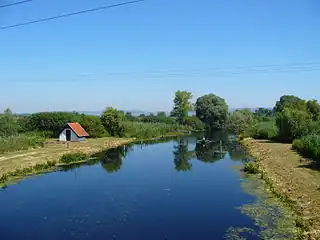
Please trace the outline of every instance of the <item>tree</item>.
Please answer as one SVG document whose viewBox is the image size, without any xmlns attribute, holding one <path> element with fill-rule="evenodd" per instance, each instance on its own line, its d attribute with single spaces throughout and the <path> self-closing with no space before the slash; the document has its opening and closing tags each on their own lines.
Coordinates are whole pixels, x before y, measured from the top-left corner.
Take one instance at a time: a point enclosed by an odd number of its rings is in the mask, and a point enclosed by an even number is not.
<svg viewBox="0 0 320 240">
<path fill-rule="evenodd" d="M 226 125 L 228 117 L 228 106 L 224 99 L 217 96 L 213 94 L 209 94 L 201 97 L 197 99 L 196 104 L 196 115 L 199 119 L 205 123 L 213 130 L 218 130 L 223 129 Z"/>
<path fill-rule="evenodd" d="M 277 113 L 276 118 L 276 123 L 279 129 L 279 136 L 280 140 L 285 141 L 291 142 L 292 140 L 300 137 L 306 134 L 310 131 L 310 126 L 312 122 L 312 119 L 310 114 L 306 111 L 301 110 L 292 108 L 284 108 L 282 111 Z"/>
<path fill-rule="evenodd" d="M 277 113 L 281 112 L 285 109 L 283 108 L 292 108 L 302 110 L 306 110 L 306 106 L 305 101 L 293 95 L 285 95 L 281 97 L 279 101 L 277 101 L 275 106 L 274 108 L 274 112 Z"/>
<path fill-rule="evenodd" d="M 274 115 L 274 113 L 272 109 L 264 108 L 260 108 L 254 111 L 256 112 L 254 114 L 256 118 L 260 121 L 268 121 L 272 119 L 273 119 Z"/>
<path fill-rule="evenodd" d="M 241 134 L 248 130 L 254 124 L 255 118 L 254 120 L 254 115 L 250 109 L 244 109 L 242 110 L 237 110 L 231 113 L 230 113 L 228 121 L 228 129 L 232 132 L 237 134 Z"/>
<path fill-rule="evenodd" d="M 102 124 L 107 132 L 112 136 L 114 136 L 123 137 L 125 133 L 124 124 L 125 117 L 124 117 L 123 113 L 116 109 L 112 108 L 107 108 L 103 113 L 101 117 L 101 120 Z"/>
<path fill-rule="evenodd" d="M 308 112 L 311 114 L 313 121 L 319 121 L 320 119 L 320 107 L 319 103 L 315 100 L 309 100 L 311 101 L 307 101 L 307 104 L 306 102 Z"/>
<path fill-rule="evenodd" d="M 88 133 L 89 133 L 90 137 L 96 138 L 101 137 L 106 133 L 104 126 L 102 125 L 100 117 L 98 116 L 82 115 L 80 122 L 80 123 Z"/>
<path fill-rule="evenodd" d="M 53 137 L 57 137 L 57 136 L 61 130 L 67 123 L 72 122 L 80 122 L 81 118 L 81 114 L 74 112 L 39 112 L 41 113 L 36 113 L 32 114 L 25 119 L 27 122 L 28 131 L 33 131 L 48 132 Z"/>
<path fill-rule="evenodd" d="M 174 102 L 174 106 L 172 111 L 171 114 L 172 116 L 177 118 L 178 122 L 182 124 L 185 118 L 188 116 L 188 112 L 192 110 L 192 106 L 193 106 L 191 102 L 192 97 L 193 97 L 191 92 L 183 91 L 177 91 L 175 94 Z"/>
<path fill-rule="evenodd" d="M 17 117 L 14 116 L 9 108 L 7 108 L 1 116 L 0 114 L 0 136 L 10 136 L 18 133 L 19 127 L 17 120 Z"/>
</svg>

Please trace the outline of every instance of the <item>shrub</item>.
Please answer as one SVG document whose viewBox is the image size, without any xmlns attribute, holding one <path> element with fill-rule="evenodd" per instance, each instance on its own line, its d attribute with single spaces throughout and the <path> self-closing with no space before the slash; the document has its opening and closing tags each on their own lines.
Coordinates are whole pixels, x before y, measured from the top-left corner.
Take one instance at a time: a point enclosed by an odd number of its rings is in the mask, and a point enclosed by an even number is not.
<svg viewBox="0 0 320 240">
<path fill-rule="evenodd" d="M 279 130 L 274 121 L 266 121 L 264 122 L 260 122 L 254 125 L 254 126 L 251 133 L 253 138 L 258 139 L 274 139 L 277 137 Z"/>
<path fill-rule="evenodd" d="M 88 159 L 88 155 L 84 153 L 79 152 L 77 153 L 68 153 L 61 156 L 60 161 L 65 164 L 69 164 L 75 162 L 83 161 Z"/>
<path fill-rule="evenodd" d="M 193 130 L 200 130 L 200 131 L 205 129 L 205 125 L 198 117 L 194 116 L 189 116 L 184 119 L 184 125 L 190 126 Z"/>
<path fill-rule="evenodd" d="M 244 172 L 251 174 L 255 174 L 259 173 L 259 168 L 257 164 L 255 163 L 245 163 L 244 166 Z"/>
<path fill-rule="evenodd" d="M 15 151 L 26 150 L 30 148 L 33 148 L 43 146 L 45 139 L 42 137 L 35 134 L 27 134 L 29 135 L 23 134 L 19 134 L 21 135 L 18 135 L 7 137 L 0 138 L 0 153 L 11 152 Z"/>
<path fill-rule="evenodd" d="M 318 160 L 319 158 L 320 160 L 320 135 L 312 134 L 304 136 L 300 139 L 297 139 L 293 141 L 293 148 L 303 155 L 307 157 L 313 158 Z"/>
</svg>

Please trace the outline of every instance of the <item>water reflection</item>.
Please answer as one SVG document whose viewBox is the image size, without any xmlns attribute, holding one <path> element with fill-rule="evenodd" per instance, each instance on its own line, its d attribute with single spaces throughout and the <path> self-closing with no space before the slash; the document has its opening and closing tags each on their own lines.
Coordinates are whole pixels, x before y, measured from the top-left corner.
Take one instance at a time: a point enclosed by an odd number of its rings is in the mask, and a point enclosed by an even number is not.
<svg viewBox="0 0 320 240">
<path fill-rule="evenodd" d="M 177 138 L 174 139 L 173 154 L 173 160 L 176 171 L 190 171 L 192 168 L 192 161 L 197 160 L 206 163 L 214 163 L 226 158 L 228 153 L 232 160 L 237 161 L 243 160 L 246 152 L 233 140 L 228 138 L 228 134 L 221 132 L 206 138 L 210 140 L 205 143 L 201 141 L 203 135 L 195 137 L 194 136 Z M 113 149 L 103 152 L 94 155 L 90 161 L 84 164 L 76 164 L 64 167 L 61 171 L 67 171 L 78 168 L 84 165 L 93 165 L 100 163 L 101 167 L 108 173 L 117 173 L 122 167 L 124 158 L 126 158 L 130 151 L 133 151 L 134 147 L 142 149 L 150 145 L 159 144 L 158 140 L 152 140 L 154 141 L 140 142 Z M 168 142 L 174 138 L 169 139 L 162 139 L 160 142 Z"/>
<path fill-rule="evenodd" d="M 109 173 L 113 173 L 118 171 L 120 170 L 123 163 L 123 159 L 127 157 L 128 153 L 133 150 L 133 147 L 129 145 L 130 146 L 125 146 L 113 149 L 111 149 L 104 153 L 102 155 L 100 158 L 100 162 L 102 167 Z"/>
<path fill-rule="evenodd" d="M 173 150 L 175 169 L 178 171 L 190 171 L 192 167 L 192 165 L 190 162 L 191 158 L 192 159 L 194 152 L 188 150 L 188 142 L 180 140 L 178 144 L 174 146 L 174 152 Z"/>
</svg>

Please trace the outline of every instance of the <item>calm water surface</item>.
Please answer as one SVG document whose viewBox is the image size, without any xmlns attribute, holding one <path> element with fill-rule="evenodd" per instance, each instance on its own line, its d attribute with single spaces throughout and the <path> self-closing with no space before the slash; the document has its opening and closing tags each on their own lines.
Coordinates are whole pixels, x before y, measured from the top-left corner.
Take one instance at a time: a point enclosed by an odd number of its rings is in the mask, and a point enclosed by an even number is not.
<svg viewBox="0 0 320 240">
<path fill-rule="evenodd" d="M 198 144 L 196 137 L 182 137 L 182 138 L 160 143 L 127 146 L 98 155 L 99 160 L 93 161 L 90 165 L 78 166 L 65 170 L 27 179 L 0 191 L 0 239 L 153 239 L 223 239 L 230 226 L 239 226 L 254 229 L 254 221 L 247 216 L 242 214 L 237 207 L 254 201 L 255 197 L 244 192 L 241 186 L 241 176 L 233 166 L 240 165 L 244 155 L 243 151 L 223 138 L 222 153 L 219 142 L 205 146 Z M 253 236 L 246 236 L 247 239 L 258 239 Z"/>
</svg>

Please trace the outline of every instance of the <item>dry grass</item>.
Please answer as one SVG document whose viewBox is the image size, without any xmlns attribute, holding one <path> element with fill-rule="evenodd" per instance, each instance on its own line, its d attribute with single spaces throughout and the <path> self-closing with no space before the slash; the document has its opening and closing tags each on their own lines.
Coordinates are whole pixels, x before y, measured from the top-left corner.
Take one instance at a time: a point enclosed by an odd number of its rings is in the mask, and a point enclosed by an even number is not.
<svg viewBox="0 0 320 240">
<path fill-rule="evenodd" d="M 303 158 L 291 149 L 291 144 L 285 144 L 277 143 L 261 140 L 246 139 L 241 142 L 247 149 L 250 154 L 255 157 L 258 163 L 264 179 L 270 184 L 273 192 L 283 199 L 285 199 L 291 204 L 307 225 L 306 230 L 301 237 L 303 239 L 320 239 L 320 172 L 307 167 L 311 162 Z"/>
<path fill-rule="evenodd" d="M 44 148 L 35 149 L 18 152 L 4 154 L 0 155 L 0 177 L 5 174 L 10 173 L 18 169 L 21 169 L 33 167 L 38 164 L 45 164 L 50 161 L 58 162 L 60 158 L 63 154 L 68 153 L 82 152 L 90 155 L 107 149 L 114 148 L 133 141 L 133 139 L 106 138 L 105 138 L 99 139 L 90 139 L 84 142 L 77 142 L 66 144 L 46 144 Z"/>
</svg>

